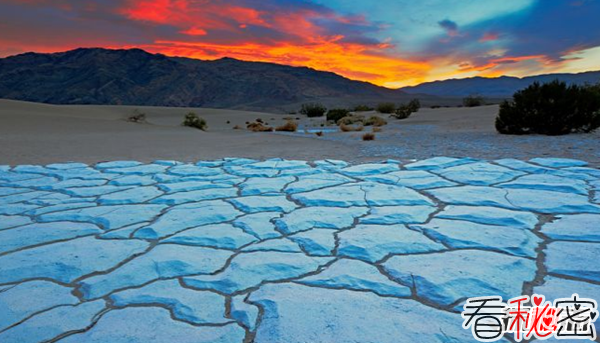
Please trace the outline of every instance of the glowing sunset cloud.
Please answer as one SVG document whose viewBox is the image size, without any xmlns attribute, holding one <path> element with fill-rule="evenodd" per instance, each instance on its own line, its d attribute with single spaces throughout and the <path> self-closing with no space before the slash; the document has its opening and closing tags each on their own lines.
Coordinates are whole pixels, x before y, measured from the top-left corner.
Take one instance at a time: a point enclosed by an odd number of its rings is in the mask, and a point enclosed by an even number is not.
<svg viewBox="0 0 600 343">
<path fill-rule="evenodd" d="M 214 59 L 225 57 L 310 67 L 389 87 L 398 87 L 439 79 L 478 76 L 496 76 L 505 74 L 520 76 L 550 72 L 576 72 L 599 69 L 600 23 L 596 18 L 600 10 L 600 0 L 486 0 L 384 0 L 355 3 L 341 0 L 127 0 L 0 0 L 0 57 L 29 51 L 54 52 L 80 47 L 141 48 L 152 52 L 203 59 Z"/>
</svg>

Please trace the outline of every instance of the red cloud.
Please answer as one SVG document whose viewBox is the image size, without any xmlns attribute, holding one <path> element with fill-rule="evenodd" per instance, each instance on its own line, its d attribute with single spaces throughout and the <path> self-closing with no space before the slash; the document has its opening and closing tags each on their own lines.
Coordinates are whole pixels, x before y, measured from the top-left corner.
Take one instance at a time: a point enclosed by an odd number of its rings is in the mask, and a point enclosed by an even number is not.
<svg viewBox="0 0 600 343">
<path fill-rule="evenodd" d="M 497 33 L 487 32 L 489 33 L 486 33 L 481 37 L 479 41 L 482 42 L 486 42 L 495 41 L 499 39 L 499 34 Z"/>
</svg>

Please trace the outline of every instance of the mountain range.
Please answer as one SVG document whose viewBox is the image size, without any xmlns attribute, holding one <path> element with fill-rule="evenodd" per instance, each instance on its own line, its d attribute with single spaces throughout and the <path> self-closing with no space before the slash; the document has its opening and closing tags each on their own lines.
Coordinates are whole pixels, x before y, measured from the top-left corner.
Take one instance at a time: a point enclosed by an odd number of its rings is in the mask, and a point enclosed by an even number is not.
<svg viewBox="0 0 600 343">
<path fill-rule="evenodd" d="M 424 83 L 416 86 L 400 88 L 403 91 L 410 94 L 427 94 L 442 97 L 463 97 L 476 94 L 489 98 L 508 98 L 517 91 L 526 87 L 535 82 L 543 83 L 552 81 L 557 79 L 572 84 L 594 84 L 600 82 L 600 71 L 593 71 L 575 74 L 551 74 L 532 76 L 522 78 L 506 76 L 491 78 L 477 77 L 461 79 L 454 79 Z"/>
<path fill-rule="evenodd" d="M 320 102 L 329 107 L 342 106 L 347 107 L 361 104 L 374 105 L 380 102 L 402 103 L 417 97 L 425 104 L 448 104 L 457 103 L 452 98 L 475 94 L 491 98 L 506 98 L 535 81 L 549 81 L 557 78 L 572 83 L 594 83 L 600 81 L 600 72 L 590 72 L 578 74 L 554 74 L 520 78 L 511 77 L 458 79 L 425 83 L 417 86 L 398 89 L 389 89 L 366 82 L 351 80 L 331 72 L 320 71 L 305 67 L 295 67 L 270 63 L 242 61 L 228 58 L 209 61 L 152 54 L 139 49 L 116 50 L 97 48 L 82 48 L 59 53 L 26 53 L 0 59 L 0 98 L 57 104 L 146 105 L 151 106 L 204 107 L 283 111 L 296 110 L 304 102 Z"/>
<path fill-rule="evenodd" d="M 48 54 L 28 53 L 0 59 L 0 98 L 59 104 L 104 104 L 257 109 L 277 109 L 298 107 L 302 102 L 319 101 L 332 106 L 339 105 L 349 106 L 363 102 L 377 103 L 383 101 L 403 102 L 410 97 L 402 92 L 377 86 L 369 83 L 351 80 L 330 72 L 325 72 L 303 67 L 294 67 L 269 63 L 248 62 L 227 58 L 208 61 L 152 54 L 139 49 L 113 50 L 96 48 L 88 49 L 82 48 L 65 52 Z"/>
</svg>

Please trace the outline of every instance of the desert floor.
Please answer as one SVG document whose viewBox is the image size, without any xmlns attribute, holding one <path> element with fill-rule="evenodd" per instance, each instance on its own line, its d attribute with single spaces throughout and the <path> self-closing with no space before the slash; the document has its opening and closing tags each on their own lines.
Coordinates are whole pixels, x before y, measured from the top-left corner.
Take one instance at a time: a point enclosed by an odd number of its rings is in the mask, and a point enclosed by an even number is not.
<svg viewBox="0 0 600 343">
<path fill-rule="evenodd" d="M 184 343 L 261 343 L 352 342 L 375 343 L 422 342 L 476 342 L 470 330 L 462 329 L 462 310 L 474 315 L 475 310 L 463 307 L 468 297 L 501 296 L 504 301 L 522 295 L 543 295 L 547 301 L 575 297 L 581 306 L 588 307 L 582 299 L 600 299 L 600 169 L 588 168 L 583 161 L 549 158 L 491 161 L 438 157 L 406 163 L 392 161 L 350 165 L 342 161 L 256 160 L 233 158 L 189 164 L 167 161 L 145 164 L 132 161 L 116 161 L 89 165 L 78 163 L 0 167 L 0 342 L 119 343 L 173 342 Z M 558 337 L 570 330 L 572 321 L 560 314 Z M 578 335 L 592 335 L 599 327 L 583 325 Z"/>
<path fill-rule="evenodd" d="M 192 161 L 216 159 L 224 157 L 242 157 L 262 159 L 277 157 L 291 159 L 314 160 L 332 158 L 358 162 L 386 159 L 410 160 L 439 156 L 469 157 L 490 159 L 513 158 L 525 159 L 548 156 L 582 159 L 594 165 L 600 164 L 600 133 L 556 137 L 534 136 L 507 136 L 496 133 L 493 123 L 498 110 L 497 105 L 474 108 L 446 108 L 434 109 L 424 108 L 409 119 L 400 121 L 392 119 L 376 136 L 376 141 L 364 142 L 360 139 L 364 132 L 342 133 L 335 126 L 321 127 L 325 119 L 309 119 L 301 115 L 287 115 L 227 110 L 120 106 L 61 106 L 4 100 L 0 100 L 0 164 L 40 164 L 73 161 L 92 163 L 106 161 L 131 159 L 144 162 L 169 159 L 181 161 Z M 259 118 L 273 126 L 279 125 L 289 118 L 300 118 L 300 131 L 296 133 L 259 133 L 232 129 L 236 125 L 242 126 Z M 182 117 L 189 111 L 194 111 L 207 120 L 210 129 L 205 132 L 181 126 Z M 147 124 L 130 123 L 125 120 L 136 109 L 147 115 Z M 320 138 L 313 133 L 320 130 L 325 133 Z M 375 113 L 362 113 L 367 116 Z"/>
</svg>

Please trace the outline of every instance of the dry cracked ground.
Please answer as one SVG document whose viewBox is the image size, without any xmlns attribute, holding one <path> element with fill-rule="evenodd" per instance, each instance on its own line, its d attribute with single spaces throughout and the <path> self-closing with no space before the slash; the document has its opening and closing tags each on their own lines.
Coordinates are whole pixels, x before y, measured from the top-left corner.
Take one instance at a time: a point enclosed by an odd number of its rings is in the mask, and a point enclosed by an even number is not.
<svg viewBox="0 0 600 343">
<path fill-rule="evenodd" d="M 526 161 L 509 159 L 489 161 L 440 157 L 405 163 L 394 161 L 357 165 L 333 160 L 315 161 L 227 159 L 186 164 L 167 160 L 146 164 L 130 161 L 105 162 L 92 166 L 76 163 L 46 165 L 0 166 L 0 342 L 312 342 L 472 342 L 471 332 L 461 328 L 460 308 L 468 296 L 501 295 L 506 299 L 523 294 L 542 293 L 549 299 L 578 295 L 600 300 L 600 171 L 576 160 L 543 158 Z"/>
</svg>

